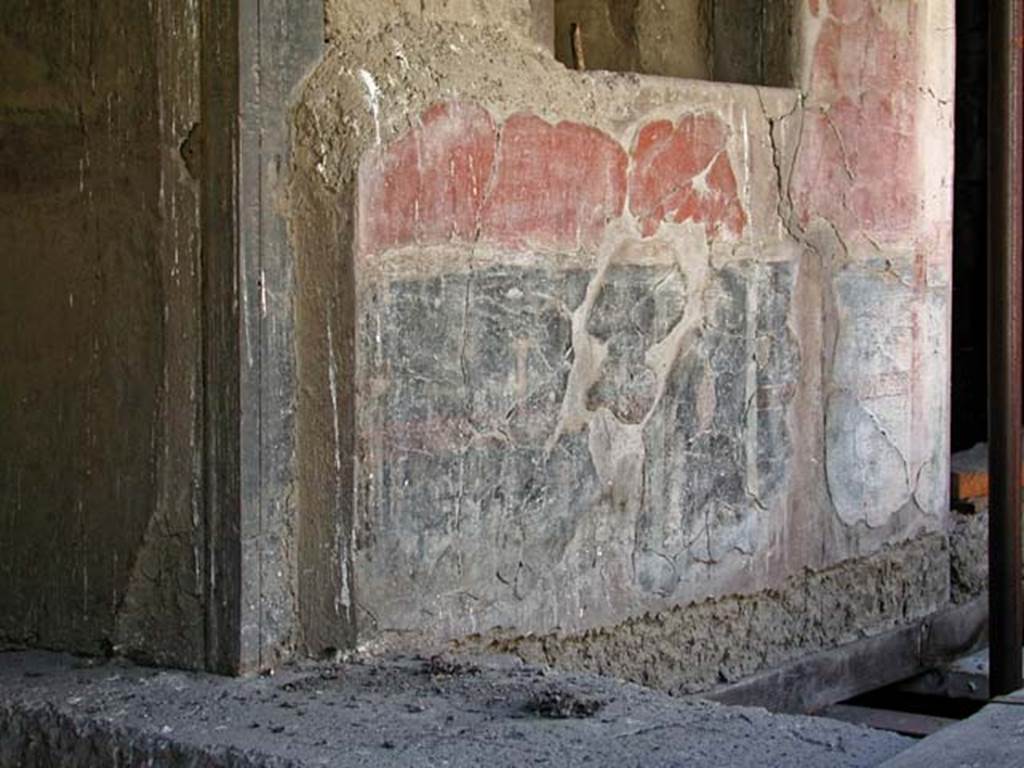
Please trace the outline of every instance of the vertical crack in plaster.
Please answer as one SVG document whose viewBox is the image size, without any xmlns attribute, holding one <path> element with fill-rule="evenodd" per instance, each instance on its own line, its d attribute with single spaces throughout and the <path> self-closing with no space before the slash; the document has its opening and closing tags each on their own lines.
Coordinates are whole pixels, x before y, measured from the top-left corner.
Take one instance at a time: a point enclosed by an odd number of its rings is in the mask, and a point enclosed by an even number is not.
<svg viewBox="0 0 1024 768">
<path fill-rule="evenodd" d="M 804 128 L 805 96 L 801 91 L 790 112 L 775 118 L 771 116 L 764 101 L 764 96 L 761 87 L 755 87 L 763 118 L 768 124 L 767 136 L 769 140 L 772 163 L 775 171 L 777 198 L 776 212 L 780 224 L 792 240 L 814 251 L 817 250 L 807 240 L 804 233 L 794 220 L 795 214 L 791 188 L 792 177 L 802 142 Z M 783 123 L 795 115 L 799 118 L 797 140 L 787 168 L 783 169 L 784 158 L 776 136 L 776 129 L 781 130 Z"/>
<path fill-rule="evenodd" d="M 853 262 L 850 247 L 839 228 L 832 220 L 821 216 L 814 217 L 824 229 L 819 231 L 819 235 L 827 234 L 834 244 L 837 254 L 833 255 L 813 240 L 798 222 L 792 199 L 791 182 L 801 147 L 805 122 L 804 93 L 792 111 L 779 117 L 773 117 L 768 113 L 761 91 L 757 89 L 762 112 L 768 124 L 778 197 L 777 213 L 780 224 L 792 239 L 820 259 L 823 271 L 823 300 L 822 390 L 826 393 L 822 409 L 824 487 L 832 508 L 841 513 L 839 518 L 848 524 L 855 522 L 841 512 L 847 506 L 840 502 L 836 485 L 837 479 L 829 469 L 835 458 L 830 456 L 830 432 L 834 397 L 841 393 L 849 397 L 866 417 L 867 421 L 898 458 L 905 481 L 908 499 L 913 499 L 916 491 L 911 464 L 904 452 L 881 423 L 877 415 L 850 388 L 837 388 L 833 380 L 837 353 L 842 335 L 843 318 L 834 284 L 836 267 Z M 798 136 L 791 158 L 785 163 L 776 132 L 795 112 L 799 118 Z M 826 108 L 820 113 L 838 145 L 843 172 L 851 182 L 855 178 L 843 138 Z M 870 527 L 877 523 L 878 516 L 869 513 L 866 520 Z M 896 274 L 890 262 L 884 271 Z M 894 510 L 885 510 L 885 518 Z M 869 241 L 879 251 L 878 243 Z M 842 260 L 838 266 L 836 256 Z M 845 195 L 843 205 L 846 209 Z"/>
<path fill-rule="evenodd" d="M 855 182 L 855 175 L 851 167 L 848 150 L 844 138 L 832 119 L 829 108 L 823 108 L 821 113 L 830 130 L 834 136 L 840 151 L 840 155 L 844 172 L 850 182 Z M 847 207 L 846 197 L 844 192 L 843 199 L 844 208 Z"/>
<path fill-rule="evenodd" d="M 802 147 L 806 118 L 806 83 L 799 90 L 792 109 L 788 113 L 774 118 L 769 113 L 760 87 L 755 87 L 763 117 L 767 123 L 772 162 L 776 178 L 777 200 L 776 214 L 780 225 L 792 241 L 804 248 L 818 261 L 822 275 L 822 343 L 820 373 L 822 391 L 826 391 L 831 376 L 832 361 L 838 338 L 838 319 L 832 282 L 830 261 L 818 246 L 810 240 L 798 222 L 792 195 L 792 179 Z M 820 427 L 822 436 L 821 483 L 831 508 L 838 509 L 827 472 L 829 453 L 827 436 L 829 427 L 828 397 L 822 401 Z M 783 130 L 786 122 L 795 116 L 798 120 L 797 135 L 791 158 L 786 162 L 776 132 Z M 824 558 L 826 547 L 826 528 L 822 526 L 820 547 Z M 830 319 L 834 319 L 831 343 L 824 342 Z M 810 360 L 802 348 L 803 340 L 795 334 L 798 343 L 801 347 L 801 359 Z"/>
</svg>

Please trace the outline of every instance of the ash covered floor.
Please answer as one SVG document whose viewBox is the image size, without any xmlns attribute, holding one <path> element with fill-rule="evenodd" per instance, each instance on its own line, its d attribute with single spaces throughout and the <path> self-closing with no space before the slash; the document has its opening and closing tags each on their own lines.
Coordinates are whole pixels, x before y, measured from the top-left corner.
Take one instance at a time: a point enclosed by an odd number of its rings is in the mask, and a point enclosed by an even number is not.
<svg viewBox="0 0 1024 768">
<path fill-rule="evenodd" d="M 0 653 L 0 766 L 100 766 L 104 765 L 237 766 L 525 766 L 803 766 L 876 766 L 913 745 L 912 740 L 888 733 L 818 718 L 770 714 L 763 710 L 673 698 L 649 689 L 595 676 L 557 673 L 508 658 L 405 658 L 289 667 L 272 676 L 239 679 L 144 668 L 117 661 L 99 662 L 40 652 Z"/>
</svg>

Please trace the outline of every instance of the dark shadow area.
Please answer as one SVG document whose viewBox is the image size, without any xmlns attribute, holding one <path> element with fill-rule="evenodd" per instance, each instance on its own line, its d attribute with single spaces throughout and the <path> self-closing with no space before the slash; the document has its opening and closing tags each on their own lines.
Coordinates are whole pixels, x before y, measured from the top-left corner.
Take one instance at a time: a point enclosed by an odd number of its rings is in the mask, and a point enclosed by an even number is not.
<svg viewBox="0 0 1024 768">
<path fill-rule="evenodd" d="M 977 713 L 987 703 L 982 701 L 916 694 L 900 691 L 895 685 L 862 695 L 848 701 L 851 705 L 939 717 L 957 720 L 965 719 Z"/>
<path fill-rule="evenodd" d="M 684 78 L 787 87 L 792 85 L 792 63 L 795 57 L 794 42 L 799 39 L 794 26 L 797 18 L 791 0 L 699 0 L 695 2 L 665 2 L 661 0 L 555 0 L 555 57 L 570 68 L 630 72 Z"/>
<path fill-rule="evenodd" d="M 956 7 L 956 51 L 955 160 L 952 293 L 951 449 L 955 453 L 987 440 L 986 293 L 987 266 L 986 261 L 987 48 L 988 4 L 967 0 L 958 0 Z"/>
</svg>

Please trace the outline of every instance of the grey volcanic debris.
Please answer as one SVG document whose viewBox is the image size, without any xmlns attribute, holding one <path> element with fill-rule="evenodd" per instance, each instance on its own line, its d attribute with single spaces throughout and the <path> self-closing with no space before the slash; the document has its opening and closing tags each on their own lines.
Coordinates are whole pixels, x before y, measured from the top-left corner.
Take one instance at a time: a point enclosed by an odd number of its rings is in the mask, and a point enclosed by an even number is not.
<svg viewBox="0 0 1024 768">
<path fill-rule="evenodd" d="M 401 657 L 336 664 L 307 664 L 280 669 L 272 676 L 238 679 L 142 668 L 115 661 L 90 666 L 57 654 L 12 652 L 0 655 L 0 766 L 141 765 L 192 766 L 334 766 L 342 768 L 437 766 L 681 766 L 845 768 L 876 766 L 914 743 L 903 737 L 824 719 L 769 714 L 765 711 L 676 698 L 635 685 L 591 675 L 557 673 L 507 657 Z"/>
</svg>

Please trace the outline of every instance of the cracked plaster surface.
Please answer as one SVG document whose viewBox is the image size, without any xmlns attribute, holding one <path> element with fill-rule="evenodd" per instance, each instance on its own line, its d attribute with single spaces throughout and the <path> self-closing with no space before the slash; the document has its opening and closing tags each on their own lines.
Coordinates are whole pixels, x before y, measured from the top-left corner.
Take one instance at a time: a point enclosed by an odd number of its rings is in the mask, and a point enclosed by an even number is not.
<svg viewBox="0 0 1024 768">
<path fill-rule="evenodd" d="M 380 73 L 384 146 L 408 128 L 394 117 L 429 107 L 430 97 L 411 73 L 421 66 L 448 85 L 445 94 L 485 105 L 499 124 L 508 116 L 531 111 L 553 125 L 565 120 L 593 126 L 632 148 L 643 123 L 708 112 L 722 115 L 748 231 L 715 233 L 693 223 L 664 222 L 655 237 L 632 220 L 627 196 L 624 219 L 609 224 L 596 244 L 549 248 L 479 242 L 423 243 L 357 259 L 359 397 L 354 568 L 363 580 L 361 618 L 368 636 L 429 630 L 447 637 L 503 625 L 523 629 L 588 627 L 652 606 L 677 603 L 738 588 L 801 563 L 829 563 L 938 524 L 944 503 L 941 425 L 946 406 L 937 382 L 944 363 L 947 296 L 935 255 L 920 256 L 928 230 L 887 219 L 884 232 L 865 215 L 851 224 L 846 193 L 871 173 L 857 126 L 829 107 L 849 84 L 845 62 L 858 46 L 843 39 L 884 21 L 910 46 L 936 12 L 926 9 L 904 29 L 891 11 L 843 17 L 824 3 L 809 23 L 807 54 L 832 80 L 806 78 L 803 91 L 672 83 L 651 78 L 558 72 L 531 55 L 504 54 L 511 72 L 498 95 L 464 63 L 489 47 L 486 30 L 457 31 L 458 65 L 441 48 L 404 49 L 398 67 L 361 58 L 360 64 Z M 331 120 L 329 105 L 345 102 L 336 79 L 315 79 L 301 114 L 319 181 L 336 195 L 362 155 L 333 155 L 329 147 L 346 133 L 358 147 L 381 128 Z M 809 205 L 810 156 L 832 164 L 843 216 Z M 791 303 L 798 292 L 821 307 L 817 315 Z M 355 72 L 340 45 L 330 66 Z"/>
</svg>

